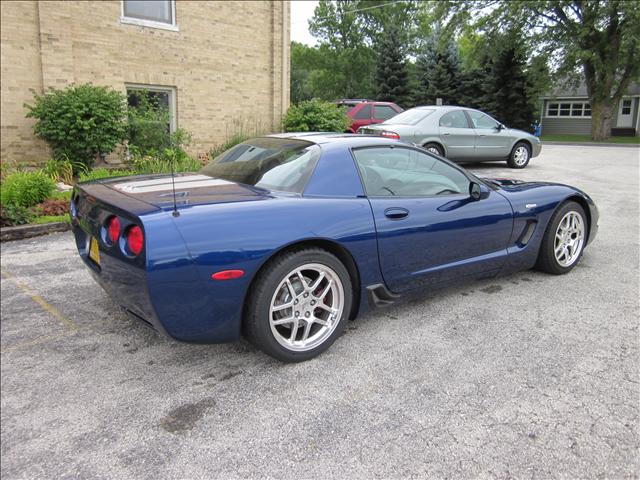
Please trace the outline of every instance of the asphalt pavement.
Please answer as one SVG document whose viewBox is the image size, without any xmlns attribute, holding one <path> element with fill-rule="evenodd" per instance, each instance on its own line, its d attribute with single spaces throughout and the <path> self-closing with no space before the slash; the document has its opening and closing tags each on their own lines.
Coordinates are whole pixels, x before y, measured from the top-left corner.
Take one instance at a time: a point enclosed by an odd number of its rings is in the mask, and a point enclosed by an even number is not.
<svg viewBox="0 0 640 480">
<path fill-rule="evenodd" d="M 640 474 L 639 446 L 640 364 L 639 334 L 639 149 L 630 148 L 547 145 L 525 170 L 511 170 L 501 163 L 474 165 L 469 169 L 480 175 L 565 182 L 587 191 L 599 206 L 601 217 L 598 238 L 586 251 L 581 263 L 567 276 L 552 276 L 532 271 L 437 291 L 416 294 L 389 308 L 373 312 L 353 322 L 328 352 L 309 362 L 292 365 L 279 363 L 244 342 L 219 345 L 176 344 L 123 315 L 92 279 L 78 257 L 70 232 L 1 244 L 1 475 L 3 479 L 72 478 L 186 478 L 311 478 L 638 478 Z"/>
</svg>

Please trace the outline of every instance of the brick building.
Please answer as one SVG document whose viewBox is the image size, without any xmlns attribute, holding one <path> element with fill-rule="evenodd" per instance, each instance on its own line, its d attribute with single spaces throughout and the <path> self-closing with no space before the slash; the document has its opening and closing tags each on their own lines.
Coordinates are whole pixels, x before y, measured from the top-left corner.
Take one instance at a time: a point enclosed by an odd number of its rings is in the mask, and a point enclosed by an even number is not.
<svg viewBox="0 0 640 480">
<path fill-rule="evenodd" d="M 123 92 L 143 88 L 157 92 L 171 108 L 171 128 L 182 127 L 193 134 L 192 155 L 199 155 L 223 140 L 235 123 L 260 124 L 265 130 L 277 130 L 282 116 L 289 104 L 289 30 L 290 19 L 289 2 L 265 1 L 112 0 L 108 1 L 20 1 L 4 0 L 0 2 L 1 22 L 1 160 L 36 164 L 44 161 L 50 156 L 46 144 L 33 136 L 33 120 L 25 118 L 26 110 L 23 104 L 32 102 L 34 92 L 41 93 L 51 87 L 62 88 L 71 84 L 91 83 L 113 87 Z"/>
</svg>

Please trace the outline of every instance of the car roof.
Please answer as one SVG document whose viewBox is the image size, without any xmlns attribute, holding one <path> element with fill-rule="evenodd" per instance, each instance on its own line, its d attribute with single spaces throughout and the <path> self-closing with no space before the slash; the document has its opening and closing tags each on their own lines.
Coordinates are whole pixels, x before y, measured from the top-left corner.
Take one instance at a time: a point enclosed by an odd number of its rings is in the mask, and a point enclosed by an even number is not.
<svg viewBox="0 0 640 480">
<path fill-rule="evenodd" d="M 417 106 L 411 109 L 411 110 L 416 109 L 432 109 L 444 111 L 448 110 L 461 109 L 468 109 L 467 107 L 452 105 L 425 105 L 421 106 Z"/>
<path fill-rule="evenodd" d="M 398 105 L 393 102 L 384 101 L 380 101 L 367 99 L 340 99 L 335 101 L 332 103 L 341 104 L 353 104 L 368 103 L 376 105 Z"/>
<path fill-rule="evenodd" d="M 283 133 L 268 135 L 267 137 L 288 139 L 301 140 L 317 144 L 341 144 L 351 146 L 376 145 L 387 145 L 400 143 L 398 140 L 390 139 L 384 137 L 373 135 L 353 134 L 330 132 L 293 132 L 289 133 Z"/>
</svg>

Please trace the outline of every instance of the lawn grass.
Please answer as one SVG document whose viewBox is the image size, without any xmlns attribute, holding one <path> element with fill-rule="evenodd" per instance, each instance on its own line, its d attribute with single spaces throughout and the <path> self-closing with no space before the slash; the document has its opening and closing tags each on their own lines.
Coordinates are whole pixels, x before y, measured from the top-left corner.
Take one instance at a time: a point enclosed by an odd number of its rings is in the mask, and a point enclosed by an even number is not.
<svg viewBox="0 0 640 480">
<path fill-rule="evenodd" d="M 69 222 L 69 214 L 63 215 L 49 215 L 36 217 L 32 224 L 43 224 L 61 222 Z"/>
<path fill-rule="evenodd" d="M 640 137 L 637 136 L 633 137 L 615 137 L 613 136 L 602 142 L 594 142 L 589 135 L 555 134 L 550 135 L 544 135 L 540 138 L 543 142 L 547 141 L 552 142 L 566 142 L 589 143 L 607 143 L 630 144 L 640 144 Z"/>
</svg>

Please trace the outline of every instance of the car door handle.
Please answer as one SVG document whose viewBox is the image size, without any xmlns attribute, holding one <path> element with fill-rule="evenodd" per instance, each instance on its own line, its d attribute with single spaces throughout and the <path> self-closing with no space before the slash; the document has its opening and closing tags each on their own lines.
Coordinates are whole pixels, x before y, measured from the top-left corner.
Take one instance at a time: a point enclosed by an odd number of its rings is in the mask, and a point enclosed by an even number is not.
<svg viewBox="0 0 640 480">
<path fill-rule="evenodd" d="M 478 134 L 478 136 L 483 137 L 487 136 L 485 135 L 487 134 Z"/>
<path fill-rule="evenodd" d="M 398 207 L 391 207 L 393 208 L 389 208 L 385 209 L 384 213 L 387 218 L 394 220 L 398 220 L 404 218 L 408 216 L 409 212 L 407 209 Z"/>
<path fill-rule="evenodd" d="M 448 136 L 451 134 L 449 133 L 443 133 L 444 136 Z"/>
</svg>

